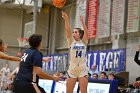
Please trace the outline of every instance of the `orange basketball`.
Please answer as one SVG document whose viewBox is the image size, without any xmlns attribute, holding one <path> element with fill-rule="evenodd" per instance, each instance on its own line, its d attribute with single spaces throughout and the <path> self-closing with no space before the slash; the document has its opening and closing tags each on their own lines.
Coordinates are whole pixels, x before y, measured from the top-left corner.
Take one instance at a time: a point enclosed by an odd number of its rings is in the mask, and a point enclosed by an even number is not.
<svg viewBox="0 0 140 93">
<path fill-rule="evenodd" d="M 58 8 L 60 8 L 64 6 L 66 2 L 66 0 L 53 0 L 53 5 Z"/>
</svg>

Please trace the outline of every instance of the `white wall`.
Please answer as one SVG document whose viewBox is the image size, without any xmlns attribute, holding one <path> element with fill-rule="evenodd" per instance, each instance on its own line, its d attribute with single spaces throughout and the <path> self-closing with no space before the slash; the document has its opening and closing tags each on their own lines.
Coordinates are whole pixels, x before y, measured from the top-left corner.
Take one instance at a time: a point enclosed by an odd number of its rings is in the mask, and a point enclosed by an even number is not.
<svg viewBox="0 0 140 93">
<path fill-rule="evenodd" d="M 134 82 L 136 77 L 139 77 L 140 75 L 140 71 L 139 73 L 140 69 L 140 66 L 135 63 L 134 61 L 134 57 L 137 49 L 137 45 L 139 45 L 140 43 L 140 37 L 132 37 L 134 38 L 129 38 L 127 42 L 127 47 L 126 51 L 127 49 L 126 54 L 126 71 L 130 72 L 129 73 L 129 80 L 130 82 Z"/>
<path fill-rule="evenodd" d="M 8 43 L 8 47 L 9 46 L 6 53 L 10 55 L 16 56 L 16 54 L 19 50 L 17 38 L 21 36 L 22 31 L 22 27 L 24 28 L 23 24 L 22 26 L 22 22 L 28 22 L 32 20 L 32 15 L 30 14 L 26 14 L 24 20 L 22 20 L 23 15 L 22 13 L 22 9 L 20 8 L 0 8 L 0 38 L 4 40 L 4 42 Z M 45 48 L 47 44 L 48 28 L 48 15 L 50 14 L 46 14 L 42 12 L 40 13 L 38 13 L 37 24 L 37 29 L 36 33 L 42 34 L 43 38 L 43 44 L 42 42 L 43 48 Z M 7 61 L 3 60 L 0 60 L 0 69 L 2 66 L 2 64 L 9 63 L 9 65 L 12 70 L 16 67 L 16 63 L 14 62 Z M 46 53 L 45 51 L 42 52 Z M 23 50 L 25 50 L 24 48 Z"/>
</svg>

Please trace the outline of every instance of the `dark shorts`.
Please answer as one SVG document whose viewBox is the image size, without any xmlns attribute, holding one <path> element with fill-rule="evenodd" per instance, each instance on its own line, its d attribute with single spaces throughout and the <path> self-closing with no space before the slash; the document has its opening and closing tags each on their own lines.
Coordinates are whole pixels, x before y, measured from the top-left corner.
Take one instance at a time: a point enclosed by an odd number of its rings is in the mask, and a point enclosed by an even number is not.
<svg viewBox="0 0 140 93">
<path fill-rule="evenodd" d="M 14 92 L 17 93 L 37 93 L 37 91 L 38 89 L 41 93 L 46 93 L 38 86 L 36 86 L 38 85 L 34 83 L 34 84 L 30 82 L 22 81 L 17 81 L 17 79 L 14 83 Z M 42 91 L 43 92 L 41 92 L 41 91 Z"/>
</svg>

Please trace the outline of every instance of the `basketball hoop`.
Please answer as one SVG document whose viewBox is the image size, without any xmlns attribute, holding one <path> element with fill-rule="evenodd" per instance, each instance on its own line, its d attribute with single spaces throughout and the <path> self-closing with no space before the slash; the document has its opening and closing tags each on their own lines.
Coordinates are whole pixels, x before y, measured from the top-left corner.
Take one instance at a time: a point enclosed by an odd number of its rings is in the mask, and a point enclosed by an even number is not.
<svg viewBox="0 0 140 93">
<path fill-rule="evenodd" d="M 28 43 L 28 39 L 26 38 L 19 38 L 21 37 L 17 38 L 17 40 L 20 48 L 21 47 L 25 47 L 26 45 L 30 45 Z"/>
</svg>

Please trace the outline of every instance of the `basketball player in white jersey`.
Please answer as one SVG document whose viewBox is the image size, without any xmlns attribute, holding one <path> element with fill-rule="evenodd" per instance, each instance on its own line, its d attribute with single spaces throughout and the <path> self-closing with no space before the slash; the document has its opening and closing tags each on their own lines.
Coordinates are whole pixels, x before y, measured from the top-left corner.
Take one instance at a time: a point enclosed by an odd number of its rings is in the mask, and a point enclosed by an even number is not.
<svg viewBox="0 0 140 93">
<path fill-rule="evenodd" d="M 67 72 L 68 75 L 66 87 L 66 93 L 73 93 L 73 90 L 75 86 L 77 80 L 78 80 L 80 87 L 80 89 L 81 93 L 87 93 L 87 87 L 88 81 L 87 77 L 88 73 L 88 68 L 86 64 L 86 56 L 85 58 L 86 53 L 86 49 L 88 41 L 89 37 L 88 39 L 88 34 L 87 29 L 83 21 L 83 17 L 81 15 L 80 17 L 80 21 L 83 27 L 84 31 L 79 28 L 74 28 L 73 33 L 72 31 L 72 35 L 71 32 L 68 17 L 67 13 L 66 13 L 62 11 L 62 18 L 64 19 L 65 23 L 66 32 L 66 36 L 68 43 L 68 47 L 70 50 L 70 55 L 69 68 Z"/>
<path fill-rule="evenodd" d="M 9 64 L 5 64 L 5 66 L 0 70 L 2 71 L 0 71 L 2 76 L 1 77 L 1 90 L 7 89 L 8 85 L 7 83 L 8 79 L 8 75 L 10 74 L 10 69 L 8 65 Z"/>
</svg>

